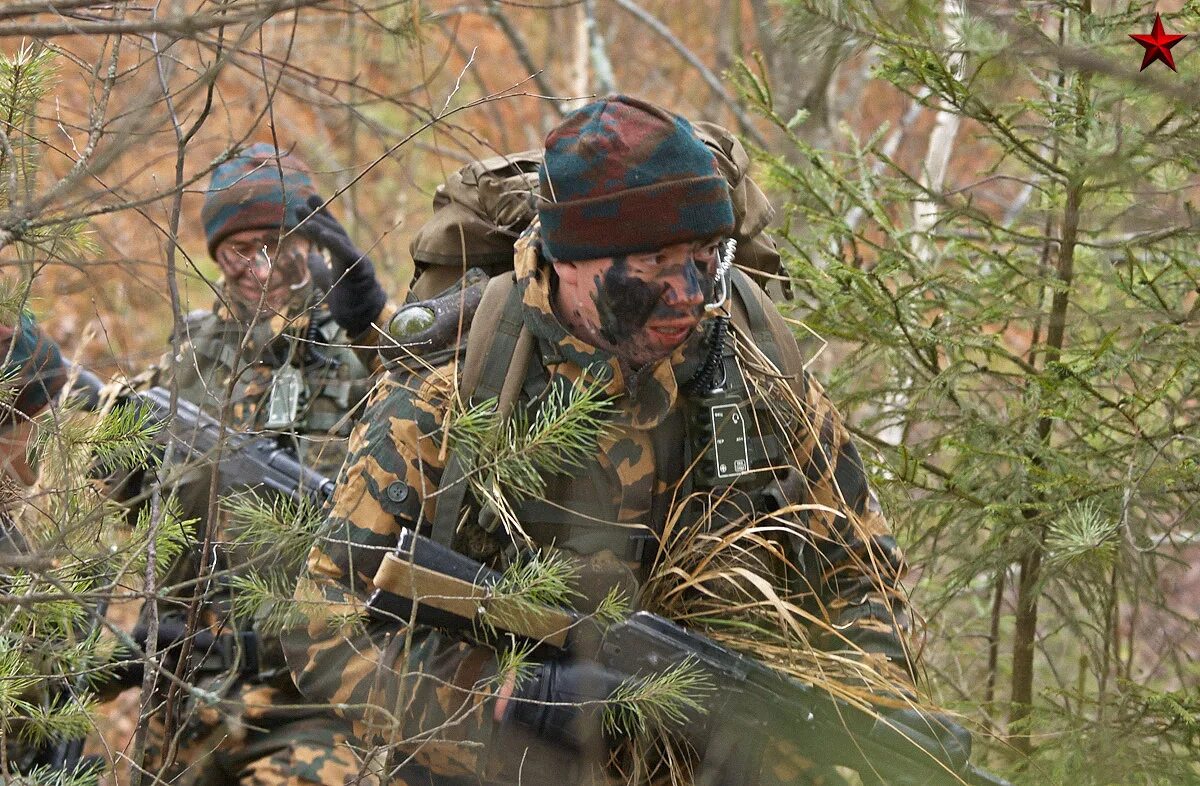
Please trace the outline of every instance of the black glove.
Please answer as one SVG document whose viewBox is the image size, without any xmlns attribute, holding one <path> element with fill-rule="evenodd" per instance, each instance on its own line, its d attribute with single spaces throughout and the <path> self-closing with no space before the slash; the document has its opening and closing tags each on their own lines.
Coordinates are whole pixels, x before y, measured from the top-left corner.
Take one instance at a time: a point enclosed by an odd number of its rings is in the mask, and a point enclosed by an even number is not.
<svg viewBox="0 0 1200 786">
<path fill-rule="evenodd" d="M 504 714 L 504 722 L 524 727 L 543 739 L 575 751 L 591 751 L 604 741 L 603 729 L 604 703 L 624 680 L 621 676 L 591 661 L 564 660 L 542 662 L 533 677 L 517 687 L 510 698 Z"/>
<path fill-rule="evenodd" d="M 763 757 L 765 746 L 770 739 L 767 729 L 760 727 L 747 727 L 724 722 L 724 718 L 712 718 L 712 727 L 694 778 L 696 786 L 757 786 L 762 783 Z"/>
<path fill-rule="evenodd" d="M 352 337 L 362 334 L 378 316 L 387 302 L 386 294 L 376 279 L 374 265 L 355 245 L 339 222 L 322 205 L 324 201 L 319 195 L 311 195 L 304 207 L 296 208 L 295 219 L 299 231 L 329 252 L 333 269 L 333 285 L 327 296 L 330 311 L 335 321 Z"/>
<path fill-rule="evenodd" d="M 113 696 L 122 689 L 141 685 L 144 674 L 144 659 L 148 641 L 148 627 L 144 621 L 140 621 L 130 636 L 137 647 L 131 647 L 123 642 L 118 645 L 113 655 L 113 666 L 108 669 L 108 675 L 99 688 L 104 701 Z M 183 620 L 172 617 L 165 617 L 160 622 L 156 638 L 156 655 L 165 670 L 174 671 L 181 653 L 186 626 Z M 193 649 L 200 648 L 205 651 L 213 646 L 214 639 L 210 631 L 202 629 L 193 635 Z"/>
</svg>

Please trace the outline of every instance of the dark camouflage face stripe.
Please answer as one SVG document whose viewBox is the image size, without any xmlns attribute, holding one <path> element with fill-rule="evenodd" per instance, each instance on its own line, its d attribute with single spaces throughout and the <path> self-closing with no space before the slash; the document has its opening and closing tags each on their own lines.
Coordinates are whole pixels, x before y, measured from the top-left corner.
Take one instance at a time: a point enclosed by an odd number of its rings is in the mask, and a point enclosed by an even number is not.
<svg viewBox="0 0 1200 786">
<path fill-rule="evenodd" d="M 447 459 L 443 430 L 455 391 L 455 366 L 389 375 L 378 383 L 366 412 L 351 437 L 351 449 L 331 505 L 327 531 L 312 553 L 295 597 L 310 619 L 306 628 L 285 633 L 284 644 L 298 685 L 312 700 L 336 703 L 355 721 L 355 732 L 387 745 L 438 773 L 505 783 L 606 782 L 605 774 L 568 759 L 493 723 L 491 695 L 498 663 L 492 651 L 433 628 L 408 629 L 406 621 L 368 621 L 363 609 L 375 571 L 404 526 L 428 532 Z M 872 652 L 905 663 L 906 606 L 899 582 L 905 564 L 866 483 L 862 465 L 839 414 L 814 379 L 802 374 L 784 383 L 769 368 L 751 388 L 754 396 L 795 397 L 803 413 L 780 416 L 788 425 L 787 456 L 800 485 L 793 502 L 821 508 L 790 515 L 793 538 L 785 544 L 790 572 L 766 575 L 781 597 L 809 609 L 834 636 L 811 635 L 810 641 L 868 658 Z M 586 568 L 606 567 L 614 583 L 628 555 L 613 553 L 630 533 L 649 530 L 656 499 L 676 493 L 679 478 L 659 477 L 661 446 L 679 445 L 683 436 L 670 432 L 683 401 L 676 378 L 687 378 L 699 347 L 692 343 L 630 378 L 614 358 L 566 332 L 551 310 L 549 267 L 539 264 L 537 224 L 516 245 L 516 271 L 527 323 L 539 344 L 550 385 L 567 385 L 598 378 L 614 398 L 613 429 L 601 439 L 595 460 L 569 475 L 548 477 L 546 497 L 523 507 L 551 518 L 555 509 L 592 524 L 573 552 Z M 473 525 L 478 509 L 472 507 L 455 543 L 469 555 L 503 568 L 506 553 Z M 797 782 L 809 764 L 787 749 L 772 753 L 771 774 L 781 783 Z M 528 519 L 530 536 L 547 547 L 559 532 L 548 520 Z"/>
</svg>

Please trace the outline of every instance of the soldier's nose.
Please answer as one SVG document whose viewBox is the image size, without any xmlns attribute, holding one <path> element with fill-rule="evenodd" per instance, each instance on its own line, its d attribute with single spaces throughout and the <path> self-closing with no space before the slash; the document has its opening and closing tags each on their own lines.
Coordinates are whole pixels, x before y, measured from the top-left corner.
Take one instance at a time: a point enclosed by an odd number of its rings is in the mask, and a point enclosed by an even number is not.
<svg viewBox="0 0 1200 786">
<path fill-rule="evenodd" d="M 688 270 L 681 271 L 678 275 L 670 277 L 667 281 L 663 296 L 664 302 L 668 305 L 675 307 L 701 306 L 705 300 L 704 294 L 695 267 L 689 263 Z"/>
</svg>

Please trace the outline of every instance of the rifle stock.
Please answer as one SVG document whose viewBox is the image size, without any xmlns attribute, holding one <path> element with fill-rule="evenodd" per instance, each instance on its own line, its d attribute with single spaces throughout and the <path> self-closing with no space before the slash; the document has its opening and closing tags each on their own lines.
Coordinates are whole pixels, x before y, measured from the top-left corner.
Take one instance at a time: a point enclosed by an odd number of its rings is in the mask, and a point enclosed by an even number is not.
<svg viewBox="0 0 1200 786">
<path fill-rule="evenodd" d="M 876 777 L 896 773 L 914 782 L 942 785 L 1009 786 L 1005 780 L 969 764 L 955 765 L 934 737 L 895 719 L 858 707 L 723 647 L 708 638 L 643 610 L 603 628 L 594 619 L 563 608 L 538 607 L 493 593 L 501 574 L 406 528 L 395 551 L 386 555 L 376 575 L 368 609 L 378 618 L 473 632 L 501 631 L 576 657 L 590 659 L 620 674 L 642 679 L 684 665 L 702 671 L 718 690 L 702 713 L 691 713 L 679 731 L 701 752 L 707 740 L 706 714 L 726 720 L 737 715 L 737 723 L 782 740 L 803 757 L 819 765 L 847 767 Z"/>
</svg>

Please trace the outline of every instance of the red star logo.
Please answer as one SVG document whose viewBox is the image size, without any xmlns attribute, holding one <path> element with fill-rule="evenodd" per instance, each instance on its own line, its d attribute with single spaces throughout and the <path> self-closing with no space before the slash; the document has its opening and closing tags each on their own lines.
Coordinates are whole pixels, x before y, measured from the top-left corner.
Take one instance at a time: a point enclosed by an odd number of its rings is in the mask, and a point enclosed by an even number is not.
<svg viewBox="0 0 1200 786">
<path fill-rule="evenodd" d="M 1131 37 L 1146 49 L 1140 70 L 1144 70 L 1149 65 L 1156 60 L 1160 60 L 1174 71 L 1178 70 L 1176 69 L 1170 49 L 1181 40 L 1187 37 L 1186 35 L 1165 33 L 1161 20 L 1161 15 L 1156 14 L 1151 34 L 1147 35 L 1130 34 Z"/>
</svg>

